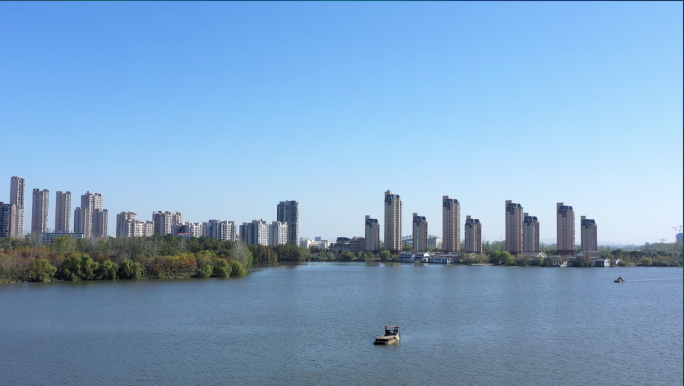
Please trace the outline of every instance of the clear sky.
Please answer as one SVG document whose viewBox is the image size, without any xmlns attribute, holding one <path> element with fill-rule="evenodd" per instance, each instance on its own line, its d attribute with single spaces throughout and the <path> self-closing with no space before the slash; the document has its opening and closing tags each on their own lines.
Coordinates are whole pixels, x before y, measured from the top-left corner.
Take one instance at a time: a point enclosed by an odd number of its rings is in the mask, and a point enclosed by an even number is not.
<svg viewBox="0 0 684 386">
<path fill-rule="evenodd" d="M 434 2 L 189 2 L 0 2 L 0 131 L 3 145 L 0 201 L 8 201 L 11 175 L 27 178 L 26 230 L 30 229 L 31 189 L 50 189 L 50 228 L 54 227 L 55 192 L 71 190 L 75 209 L 86 190 L 103 193 L 113 235 L 118 211 L 135 211 L 145 221 L 157 210 L 182 211 L 185 221 L 276 219 L 276 206 L 280 200 L 298 200 L 301 205 L 301 237 L 363 236 L 364 214 L 383 220 L 383 192 L 389 189 L 403 197 L 404 235 L 412 234 L 410 216 L 414 211 L 427 217 L 430 234 L 441 235 L 441 196 L 450 195 L 461 201 L 462 224 L 467 214 L 482 220 L 485 239 L 495 240 L 504 238 L 504 200 L 512 199 L 541 220 L 541 239 L 555 239 L 555 203 L 561 201 L 574 207 L 578 224 L 581 214 L 597 220 L 600 241 L 638 243 L 675 238 L 671 227 L 683 224 L 683 11 L 682 2 Z"/>
</svg>

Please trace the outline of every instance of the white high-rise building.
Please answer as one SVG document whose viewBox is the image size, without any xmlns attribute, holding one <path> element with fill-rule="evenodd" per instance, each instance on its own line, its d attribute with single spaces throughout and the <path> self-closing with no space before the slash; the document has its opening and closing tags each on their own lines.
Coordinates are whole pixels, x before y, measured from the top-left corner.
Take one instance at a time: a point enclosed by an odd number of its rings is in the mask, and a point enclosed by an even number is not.
<svg viewBox="0 0 684 386">
<path fill-rule="evenodd" d="M 530 217 L 528 213 L 524 213 L 523 228 L 523 252 L 540 252 L 540 227 L 539 222 L 536 216 L 531 216 Z"/>
<path fill-rule="evenodd" d="M 67 191 L 68 192 L 56 191 L 56 198 L 55 223 L 54 232 L 57 233 L 69 233 L 70 229 L 71 217 L 71 192 Z"/>
<path fill-rule="evenodd" d="M 419 217 L 417 213 L 413 213 L 413 218 L 412 222 L 413 226 L 413 251 L 424 252 L 428 251 L 428 224 L 424 216 L 420 216 Z"/>
<path fill-rule="evenodd" d="M 103 208 L 103 195 L 100 193 L 92 193 L 88 190 L 85 194 L 81 195 L 81 206 L 74 209 L 74 233 L 82 233 L 84 238 L 103 237 L 107 237 L 107 225 L 102 223 L 108 215 L 102 212 Z"/>
<path fill-rule="evenodd" d="M 561 203 L 557 203 L 557 253 L 560 255 L 575 255 L 575 217 L 573 208 L 560 202 Z"/>
<path fill-rule="evenodd" d="M 180 224 L 172 225 L 172 235 L 182 235 L 186 237 L 190 236 L 197 238 L 204 236 L 209 236 L 205 234 L 205 223 L 200 223 L 184 222 Z"/>
<path fill-rule="evenodd" d="M 466 216 L 465 231 L 465 253 L 473 253 L 482 254 L 482 227 L 479 219 L 472 219 L 470 215 Z"/>
<path fill-rule="evenodd" d="M 300 204 L 296 201 L 281 201 L 277 206 L 277 221 L 283 222 L 288 224 L 288 238 L 287 243 L 293 243 L 298 246 L 300 235 Z"/>
<path fill-rule="evenodd" d="M 402 204 L 400 196 L 388 190 L 385 192 L 384 205 L 385 222 L 384 227 L 384 248 L 391 251 L 402 251 Z"/>
<path fill-rule="evenodd" d="M 460 252 L 460 204 L 458 200 L 449 196 L 443 196 L 443 234 L 442 249 L 447 252 Z"/>
<path fill-rule="evenodd" d="M 288 239 L 288 224 L 278 221 L 273 221 L 269 226 L 269 245 L 277 245 L 286 244 Z"/>
<path fill-rule="evenodd" d="M 371 219 L 369 215 L 365 215 L 365 251 L 371 251 L 376 252 L 380 250 L 380 234 L 379 223 L 377 219 Z"/>
<path fill-rule="evenodd" d="M 116 237 L 118 238 L 135 237 L 135 223 L 138 218 L 136 212 L 127 211 L 123 211 L 117 215 Z M 141 231 L 138 233 L 142 233 Z"/>
<path fill-rule="evenodd" d="M 48 232 L 48 223 L 49 201 L 49 190 L 47 189 L 39 190 L 41 189 L 33 189 L 33 207 L 32 220 L 31 233 L 35 235 L 41 235 Z"/>
<path fill-rule="evenodd" d="M 595 220 L 591 219 L 587 219 L 586 216 L 581 216 L 581 248 L 582 252 L 594 252 L 598 250 L 597 239 L 597 226 Z"/>
<path fill-rule="evenodd" d="M 253 244 L 258 244 L 266 246 L 270 245 L 269 244 L 269 226 L 267 222 L 261 219 L 257 220 L 255 219 L 250 223 L 244 222 L 240 227 L 240 231 L 239 233 L 241 241 L 246 243 Z"/>
<path fill-rule="evenodd" d="M 236 241 L 236 227 L 234 221 L 216 220 L 210 220 L 202 224 L 202 234 L 205 236 L 217 239 L 229 241 Z"/>
<path fill-rule="evenodd" d="M 10 227 L 12 228 L 13 237 L 19 238 L 23 238 L 25 233 L 24 224 L 25 202 L 25 179 L 18 176 L 11 177 L 10 200 L 10 204 L 15 205 L 14 215 L 11 221 Z"/>
<path fill-rule="evenodd" d="M 172 226 L 175 224 L 182 224 L 182 215 L 180 212 L 160 211 L 155 211 L 152 216 L 154 225 L 154 235 L 161 235 L 172 234 Z"/>
<path fill-rule="evenodd" d="M 506 207 L 505 225 L 506 233 L 506 250 L 512 254 L 517 254 L 523 251 L 523 234 L 522 230 L 523 220 L 523 209 L 521 205 L 517 203 L 514 203 L 510 200 L 506 200 Z"/>
</svg>

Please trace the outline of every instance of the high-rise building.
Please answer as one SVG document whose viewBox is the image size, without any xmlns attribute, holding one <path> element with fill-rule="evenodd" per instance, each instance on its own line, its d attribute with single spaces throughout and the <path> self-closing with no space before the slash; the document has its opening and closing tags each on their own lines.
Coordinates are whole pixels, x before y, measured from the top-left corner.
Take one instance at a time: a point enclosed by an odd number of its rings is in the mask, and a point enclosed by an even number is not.
<svg viewBox="0 0 684 386">
<path fill-rule="evenodd" d="M 557 204 L 557 253 L 560 255 L 575 255 L 575 215 L 572 206 L 567 206 L 561 202 Z"/>
<path fill-rule="evenodd" d="M 442 249 L 447 252 L 460 252 L 460 204 L 458 200 L 449 196 L 443 196 L 443 232 Z"/>
<path fill-rule="evenodd" d="M 117 215 L 116 230 L 116 238 L 136 237 L 135 224 L 138 218 L 136 212 L 127 211 L 123 211 Z M 138 233 L 142 233 L 141 229 Z"/>
<path fill-rule="evenodd" d="M 71 215 L 71 192 L 67 191 L 68 192 L 56 191 L 56 198 L 55 222 L 54 233 L 69 233 L 70 229 Z"/>
<path fill-rule="evenodd" d="M 103 195 L 100 193 L 92 193 L 88 190 L 85 194 L 81 195 L 81 205 L 74 210 L 74 233 L 82 233 L 84 238 L 101 237 L 106 237 L 107 225 L 100 222 L 109 215 L 99 211 L 103 210 Z"/>
<path fill-rule="evenodd" d="M 380 236 L 379 223 L 377 219 L 371 219 L 369 215 L 365 215 L 365 250 L 370 251 L 380 251 Z"/>
<path fill-rule="evenodd" d="M 18 238 L 23 238 L 25 230 L 24 227 L 25 199 L 25 179 L 18 176 L 11 177 L 10 199 L 10 203 L 15 205 L 14 215 L 11 221 L 10 227 L 12 227 L 12 233 Z"/>
<path fill-rule="evenodd" d="M 465 232 L 465 253 L 475 253 L 479 254 L 482 253 L 482 227 L 479 219 L 472 219 L 470 215 L 466 215 Z"/>
<path fill-rule="evenodd" d="M 97 238 L 104 237 L 108 236 L 108 209 L 95 209 L 93 213 L 93 237 Z"/>
<path fill-rule="evenodd" d="M 258 244 L 266 246 L 270 245 L 269 244 L 269 227 L 267 222 L 263 220 L 258 220 L 254 219 L 251 223 L 244 222 L 240 227 L 240 233 L 239 231 L 240 241 L 251 244 Z M 288 232 L 289 235 L 289 229 Z"/>
<path fill-rule="evenodd" d="M 523 207 L 518 203 L 514 203 L 510 200 L 506 200 L 505 204 L 506 206 L 505 226 L 506 232 L 506 250 L 513 254 L 517 254 L 523 251 L 523 234 L 522 230 L 523 220 Z"/>
<path fill-rule="evenodd" d="M 277 206 L 277 221 L 283 222 L 288 224 L 288 238 L 287 243 L 293 243 L 298 246 L 300 235 L 300 204 L 296 201 L 281 201 Z"/>
<path fill-rule="evenodd" d="M 172 234 L 177 236 L 180 235 L 185 235 L 185 237 L 193 237 L 198 238 L 204 236 L 213 237 L 213 236 L 205 234 L 205 223 L 201 223 L 183 222 L 184 223 L 172 225 Z M 225 231 L 227 227 L 223 226 L 218 231 L 223 231 Z M 224 233 L 219 233 L 222 238 Z M 233 222 L 231 222 L 227 222 L 229 226 Z M 217 231 L 216 229 L 212 229 L 213 232 Z M 217 219 L 212 221 L 218 221 Z M 234 228 L 234 222 L 233 225 L 233 230 Z M 210 233 L 214 233 L 210 231 Z"/>
<path fill-rule="evenodd" d="M 385 222 L 384 227 L 384 249 L 392 251 L 402 251 L 402 204 L 400 196 L 388 190 L 385 192 L 384 205 Z"/>
<path fill-rule="evenodd" d="M 154 235 L 161 235 L 172 234 L 172 226 L 175 224 L 182 224 L 182 212 L 159 211 L 155 211 L 152 216 L 154 225 Z"/>
<path fill-rule="evenodd" d="M 8 203 L 6 204 L 0 201 L 0 237 L 3 238 L 12 237 L 16 237 L 13 227 L 12 227 L 14 219 L 16 218 L 16 205 Z"/>
<path fill-rule="evenodd" d="M 531 216 L 530 217 L 528 213 L 524 213 L 523 228 L 523 252 L 540 252 L 540 229 L 539 222 L 536 216 Z"/>
<path fill-rule="evenodd" d="M 412 223 L 413 227 L 413 251 L 428 251 L 428 224 L 426 219 L 424 216 L 420 216 L 419 217 L 417 213 L 413 213 Z"/>
<path fill-rule="evenodd" d="M 594 252 L 598 250 L 597 239 L 597 226 L 595 220 L 591 219 L 587 219 L 586 216 L 581 216 L 581 252 Z"/>
<path fill-rule="evenodd" d="M 33 195 L 32 220 L 31 233 L 35 235 L 41 235 L 48 232 L 48 222 L 49 200 L 49 190 L 47 189 L 39 190 L 41 189 L 33 189 Z"/>
<path fill-rule="evenodd" d="M 277 245 L 286 244 L 287 242 L 289 232 L 288 231 L 288 224 L 278 221 L 273 221 L 269 226 L 269 245 Z"/>
<path fill-rule="evenodd" d="M 234 221 L 216 220 L 209 220 L 208 222 L 202 223 L 202 235 L 213 238 L 222 240 L 235 241 L 236 239 L 236 227 Z M 196 229 L 193 229 L 190 225 L 187 228 L 188 233 L 192 233 L 193 230 L 196 232 Z M 186 230 L 184 226 L 183 230 Z"/>
</svg>

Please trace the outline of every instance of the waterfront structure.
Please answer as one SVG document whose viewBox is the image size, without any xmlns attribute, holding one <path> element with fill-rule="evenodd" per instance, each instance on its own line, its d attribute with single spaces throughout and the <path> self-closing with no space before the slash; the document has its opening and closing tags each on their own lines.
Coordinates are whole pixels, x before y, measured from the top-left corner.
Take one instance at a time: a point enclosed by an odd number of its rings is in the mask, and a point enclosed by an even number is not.
<svg viewBox="0 0 684 386">
<path fill-rule="evenodd" d="M 479 219 L 474 219 L 469 215 L 467 215 L 465 225 L 465 253 L 473 253 L 482 254 L 482 226 Z"/>
<path fill-rule="evenodd" d="M 380 251 L 380 236 L 379 223 L 377 219 L 371 219 L 369 215 L 366 215 L 365 218 L 365 251 Z"/>
<path fill-rule="evenodd" d="M 12 229 L 10 233 L 15 235 L 11 237 L 23 238 L 24 234 L 25 192 L 25 179 L 18 176 L 11 177 L 10 198 L 10 204 L 15 205 L 15 209 L 13 219 L 12 217 L 10 226 Z"/>
<path fill-rule="evenodd" d="M 16 237 L 13 227 L 12 227 L 14 219 L 16 218 L 16 205 L 8 203 L 0 202 L 0 238 L 12 237 Z"/>
<path fill-rule="evenodd" d="M 568 206 L 561 202 L 557 203 L 557 254 L 562 255 L 575 255 L 575 215 L 572 206 Z"/>
<path fill-rule="evenodd" d="M 528 213 L 524 213 L 523 228 L 523 252 L 540 252 L 540 227 L 539 222 L 536 216 L 531 216 L 530 217 Z"/>
<path fill-rule="evenodd" d="M 35 235 L 40 235 L 48 232 L 49 191 L 48 189 L 33 189 L 33 197 L 32 218 L 31 233 Z"/>
<path fill-rule="evenodd" d="M 523 207 L 518 203 L 513 203 L 512 200 L 505 200 L 506 212 L 505 221 L 506 239 L 505 246 L 507 251 L 513 254 L 517 254 L 523 251 L 523 234 L 522 230 L 523 220 Z"/>
<path fill-rule="evenodd" d="M 429 236 L 428 239 L 428 248 L 433 250 L 436 249 L 442 249 L 443 247 L 443 239 L 437 236 Z"/>
<path fill-rule="evenodd" d="M 385 217 L 384 222 L 384 248 L 391 251 L 402 251 L 402 203 L 399 195 L 387 190 L 384 197 L 384 213 Z"/>
<path fill-rule="evenodd" d="M 201 228 L 202 235 L 216 239 L 234 241 L 236 240 L 236 227 L 234 221 L 218 220 L 213 220 L 202 223 Z M 181 231 L 185 233 L 195 233 L 198 229 L 194 226 L 187 225 L 182 227 Z M 192 224 L 191 222 L 186 224 Z"/>
<path fill-rule="evenodd" d="M 182 223 L 182 212 L 160 211 L 155 211 L 152 216 L 154 227 L 154 235 L 161 235 L 172 234 L 172 227 L 173 225 Z"/>
<path fill-rule="evenodd" d="M 56 191 L 55 216 L 55 223 L 54 232 L 64 232 L 68 233 L 70 231 L 71 215 L 71 192 L 67 191 L 68 192 Z"/>
<path fill-rule="evenodd" d="M 353 252 L 357 252 L 364 251 L 365 246 L 366 242 L 365 238 L 361 237 L 354 237 L 350 238 L 346 237 L 337 237 L 336 242 L 330 245 L 329 250 L 335 253 Z"/>
<path fill-rule="evenodd" d="M 269 245 L 274 246 L 276 245 L 287 244 L 289 232 L 288 233 L 289 224 L 278 221 L 273 221 L 269 226 Z"/>
<path fill-rule="evenodd" d="M 84 238 L 84 235 L 81 233 L 58 232 L 52 232 L 50 233 L 45 233 L 41 235 L 41 240 L 44 245 L 52 243 L 55 238 L 58 238 L 64 236 L 68 236 L 75 240 Z"/>
<path fill-rule="evenodd" d="M 100 193 L 92 193 L 88 190 L 85 194 L 81 195 L 81 206 L 76 208 L 74 212 L 74 233 L 83 233 L 85 238 L 100 237 L 106 237 L 107 227 L 102 221 L 106 221 L 107 214 L 103 213 L 103 195 Z"/>
<path fill-rule="evenodd" d="M 281 201 L 277 206 L 277 221 L 288 224 L 288 234 L 287 243 L 291 243 L 298 244 L 300 237 L 300 206 L 298 201 Z"/>
<path fill-rule="evenodd" d="M 443 210 L 443 236 L 442 249 L 446 252 L 460 252 L 460 204 L 458 200 L 447 195 L 448 196 L 443 196 L 442 204 Z"/>
<path fill-rule="evenodd" d="M 257 244 L 267 246 L 269 245 L 269 227 L 267 222 L 261 219 L 257 220 L 256 219 L 249 223 L 246 222 L 240 225 L 240 230 L 239 234 L 240 238 L 240 241 L 251 244 Z M 288 232 L 289 235 L 289 229 Z"/>
<path fill-rule="evenodd" d="M 98 238 L 108 237 L 108 209 L 95 209 L 93 213 L 93 237 Z"/>
<path fill-rule="evenodd" d="M 586 216 L 581 216 L 581 252 L 591 252 L 598 251 L 597 238 L 597 226 L 595 220 L 591 219 L 587 219 Z"/>
<path fill-rule="evenodd" d="M 419 217 L 417 213 L 413 213 L 413 218 L 412 222 L 413 228 L 413 251 L 427 251 L 428 233 L 428 224 L 426 219 L 424 216 L 420 216 Z"/>
</svg>

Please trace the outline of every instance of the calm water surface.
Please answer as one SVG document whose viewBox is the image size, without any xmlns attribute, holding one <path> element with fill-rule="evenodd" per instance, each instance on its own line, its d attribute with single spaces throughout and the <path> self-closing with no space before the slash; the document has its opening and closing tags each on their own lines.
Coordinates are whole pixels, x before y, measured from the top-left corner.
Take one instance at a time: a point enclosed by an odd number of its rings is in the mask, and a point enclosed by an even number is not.
<svg viewBox="0 0 684 386">
<path fill-rule="evenodd" d="M 311 263 L 259 269 L 246 278 L 162 281 L 20 284 L 0 286 L 0 384 L 186 385 L 190 384 L 403 385 L 681 385 L 683 381 L 683 327 L 682 268 L 607 268 L 575 269 L 449 266 L 396 264 Z M 402 341 L 396 346 L 374 346 L 372 342 L 386 324 L 402 325 Z M 626 276 L 626 284 L 612 283 L 619 276 Z"/>
</svg>

